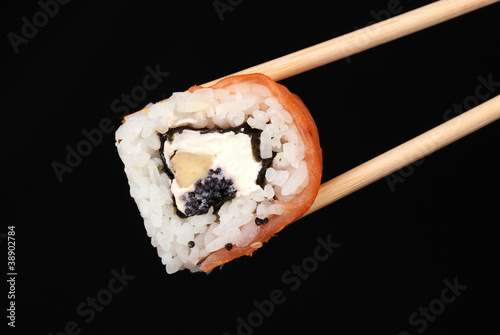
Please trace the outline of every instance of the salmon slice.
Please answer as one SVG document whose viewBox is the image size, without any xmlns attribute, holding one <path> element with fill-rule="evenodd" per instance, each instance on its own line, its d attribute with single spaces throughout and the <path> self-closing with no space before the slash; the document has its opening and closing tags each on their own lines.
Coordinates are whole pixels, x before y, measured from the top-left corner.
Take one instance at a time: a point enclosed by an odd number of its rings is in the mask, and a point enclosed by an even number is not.
<svg viewBox="0 0 500 335">
<path fill-rule="evenodd" d="M 246 255 L 251 256 L 253 252 L 259 248 L 273 236 L 289 224 L 298 219 L 311 207 L 317 195 L 321 183 L 322 169 L 322 150 L 320 146 L 317 127 L 309 111 L 300 98 L 285 87 L 275 82 L 264 74 L 249 74 L 245 75 L 237 75 L 223 78 L 210 88 L 216 89 L 220 88 L 224 89 L 232 85 L 242 83 L 263 85 L 269 89 L 271 93 L 291 116 L 301 136 L 305 146 L 305 161 L 307 165 L 309 177 L 309 184 L 303 191 L 287 202 L 275 201 L 285 212 L 281 215 L 269 215 L 267 224 L 259 226 L 260 230 L 252 242 L 245 246 L 240 247 L 235 245 L 229 250 L 223 248 L 210 254 L 201 264 L 200 269 L 205 272 L 239 257 Z M 192 92 L 205 87 L 200 86 L 193 86 L 188 90 Z"/>
</svg>

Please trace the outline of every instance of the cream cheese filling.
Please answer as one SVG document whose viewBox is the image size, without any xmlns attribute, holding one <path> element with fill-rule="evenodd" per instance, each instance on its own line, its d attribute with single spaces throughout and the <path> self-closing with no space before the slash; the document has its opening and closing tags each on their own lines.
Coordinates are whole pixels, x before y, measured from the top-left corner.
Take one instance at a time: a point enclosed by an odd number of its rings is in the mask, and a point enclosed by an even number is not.
<svg viewBox="0 0 500 335">
<path fill-rule="evenodd" d="M 164 152 L 169 169 L 173 172 L 175 178 L 172 181 L 171 189 L 179 211 L 184 212 L 185 208 L 183 197 L 189 192 L 193 191 L 197 180 L 205 178 L 209 169 L 221 168 L 224 178 L 233 180 L 233 185 L 237 190 L 236 197 L 244 196 L 259 188 L 256 182 L 257 177 L 262 167 L 262 162 L 255 160 L 250 136 L 244 133 L 237 133 L 230 131 L 221 133 L 215 132 L 203 133 L 193 130 L 185 130 L 174 135 L 172 142 L 165 141 Z"/>
</svg>

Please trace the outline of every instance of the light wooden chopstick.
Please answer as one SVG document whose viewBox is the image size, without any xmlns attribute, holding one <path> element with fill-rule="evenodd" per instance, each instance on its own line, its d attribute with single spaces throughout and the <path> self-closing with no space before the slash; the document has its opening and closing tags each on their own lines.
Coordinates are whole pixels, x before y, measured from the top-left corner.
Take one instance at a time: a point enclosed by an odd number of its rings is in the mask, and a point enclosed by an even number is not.
<svg viewBox="0 0 500 335">
<path fill-rule="evenodd" d="M 377 23 L 298 51 L 246 69 L 232 74 L 233 75 L 256 73 L 262 73 L 277 81 L 287 78 L 363 51 L 432 26 L 494 3 L 500 0 L 441 0 Z M 201 85 L 206 87 L 211 86 L 224 77 Z"/>
<path fill-rule="evenodd" d="M 459 16 L 483 7 L 500 1 L 500 0 L 441 0 L 352 32 L 295 52 L 229 75 L 235 75 L 255 73 L 262 73 L 277 81 L 287 78 L 360 52 L 418 31 Z M 200 85 L 208 88 L 227 76 Z M 139 112 L 147 113 L 150 107 L 146 107 Z"/>
<path fill-rule="evenodd" d="M 332 179 L 322 184 L 314 204 L 304 216 L 309 214 L 323 207 L 392 173 L 407 165 L 412 163 L 475 131 L 495 121 L 500 119 L 500 94 L 476 107 L 428 131 L 380 155 Z"/>
</svg>

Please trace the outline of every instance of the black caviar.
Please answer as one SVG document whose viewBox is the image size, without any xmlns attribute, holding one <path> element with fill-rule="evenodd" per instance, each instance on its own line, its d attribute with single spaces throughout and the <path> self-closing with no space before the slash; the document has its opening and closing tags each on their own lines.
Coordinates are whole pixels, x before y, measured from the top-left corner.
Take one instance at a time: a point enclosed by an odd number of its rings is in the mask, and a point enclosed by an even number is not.
<svg viewBox="0 0 500 335">
<path fill-rule="evenodd" d="M 189 241 L 188 244 L 187 244 L 189 248 L 193 248 L 195 246 L 195 242 L 193 241 Z"/>
<path fill-rule="evenodd" d="M 269 222 L 268 218 L 260 219 L 261 218 L 256 218 L 255 221 L 256 225 L 258 226 L 267 224 Z"/>
<path fill-rule="evenodd" d="M 210 207 L 219 208 L 225 201 L 233 199 L 235 197 L 237 190 L 233 185 L 233 180 L 222 176 L 222 170 L 219 166 L 216 170 L 210 169 L 209 168 L 206 179 L 196 181 L 194 190 L 189 192 L 181 198 L 185 203 L 185 208 L 184 213 L 187 217 L 191 216 L 204 214 L 208 213 Z"/>
<path fill-rule="evenodd" d="M 225 245 L 225 249 L 229 251 L 233 248 L 233 244 L 232 243 L 228 243 Z"/>
</svg>

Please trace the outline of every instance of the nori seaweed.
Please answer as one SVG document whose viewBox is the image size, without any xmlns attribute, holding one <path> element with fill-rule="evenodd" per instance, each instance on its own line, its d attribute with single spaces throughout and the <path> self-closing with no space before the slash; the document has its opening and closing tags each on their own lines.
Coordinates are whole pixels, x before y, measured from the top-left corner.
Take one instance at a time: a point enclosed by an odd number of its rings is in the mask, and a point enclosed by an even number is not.
<svg viewBox="0 0 500 335">
<path fill-rule="evenodd" d="M 170 129 L 165 133 L 158 133 L 161 143 L 159 151 L 160 151 L 160 156 L 163 163 L 163 170 L 171 180 L 175 178 L 174 174 L 168 167 L 166 159 L 164 155 L 164 144 L 167 140 L 172 144 L 175 134 L 183 132 L 185 130 L 191 130 L 200 132 L 202 134 L 217 132 L 219 133 L 232 132 L 236 134 L 241 133 L 249 135 L 251 140 L 252 150 L 254 158 L 257 162 L 262 162 L 262 167 L 259 172 L 255 183 L 262 188 L 264 188 L 266 170 L 271 166 L 273 158 L 277 154 L 273 152 L 273 157 L 264 159 L 262 159 L 260 152 L 260 138 L 262 130 L 253 128 L 246 124 L 242 125 L 242 126 L 224 129 L 216 127 L 212 128 L 200 128 L 198 129 L 187 126 L 183 126 Z"/>
</svg>

